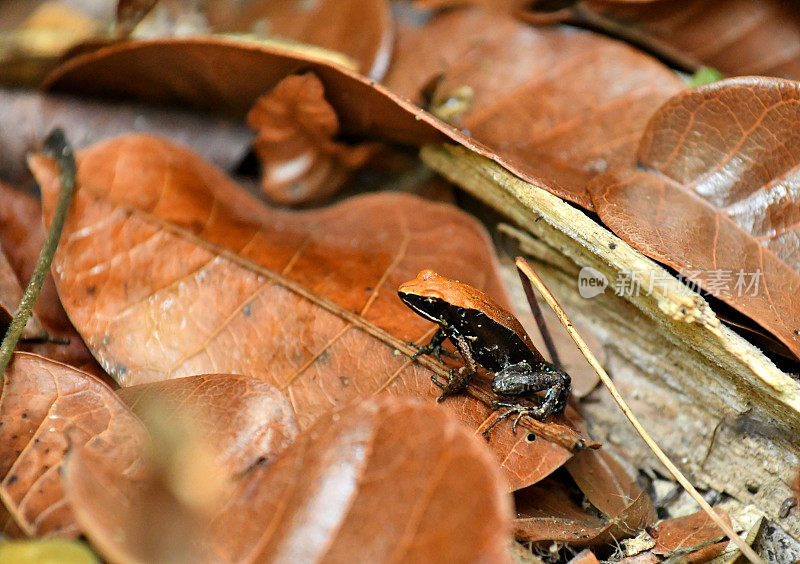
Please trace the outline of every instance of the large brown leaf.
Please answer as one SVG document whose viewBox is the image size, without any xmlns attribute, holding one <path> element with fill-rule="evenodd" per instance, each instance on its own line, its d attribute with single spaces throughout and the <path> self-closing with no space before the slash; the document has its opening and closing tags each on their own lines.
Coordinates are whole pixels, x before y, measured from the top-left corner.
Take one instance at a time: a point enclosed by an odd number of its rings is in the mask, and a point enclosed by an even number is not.
<svg viewBox="0 0 800 564">
<path fill-rule="evenodd" d="M 318 0 L 312 3 L 302 0 L 286 0 L 278 2 L 270 0 L 213 0 L 208 6 L 209 21 L 215 31 L 230 31 L 253 32 L 286 38 L 323 47 L 346 54 L 358 62 L 360 72 L 377 80 L 385 73 L 392 50 L 393 26 L 388 0 Z"/>
<path fill-rule="evenodd" d="M 593 33 L 563 28 L 538 30 L 503 13 L 471 9 L 445 13 L 426 25 L 403 24 L 398 31 L 398 51 L 384 83 L 389 89 L 423 104 L 422 91 L 437 79 L 435 98 L 446 99 L 460 87 L 469 86 L 474 94 L 470 105 L 457 123 L 471 135 L 559 196 L 589 208 L 592 204 L 584 185 L 598 173 L 633 164 L 640 135 L 655 108 L 684 87 L 682 81 L 666 66 L 626 45 Z"/>
<path fill-rule="evenodd" d="M 408 195 L 384 193 L 356 198 L 327 209 L 300 213 L 268 209 L 251 198 L 217 170 L 188 151 L 153 137 L 129 136 L 79 153 L 78 188 L 54 264 L 59 290 L 67 310 L 99 361 L 123 386 L 215 371 L 253 375 L 287 392 L 301 427 L 306 427 L 322 412 L 348 401 L 378 393 L 434 398 L 439 390 L 429 381 L 433 372 L 395 351 L 406 340 L 422 341 L 432 334 L 431 324 L 411 312 L 396 297 L 396 286 L 430 267 L 479 287 L 504 302 L 505 298 L 487 236 L 476 220 L 450 206 L 428 202 Z M 492 432 L 491 442 L 513 489 L 533 483 L 557 468 L 570 456 L 566 449 L 543 440 L 528 441 L 525 434 L 513 435 L 506 421 Z M 494 415 L 489 406 L 460 394 L 444 401 L 470 428 L 482 428 Z M 53 161 L 39 155 L 31 161 L 44 193 L 46 210 L 50 210 L 59 185 Z M 550 420 L 567 436 L 577 436 L 567 425 L 575 413 Z"/>
<path fill-rule="evenodd" d="M 501 478 L 485 446 L 446 413 L 432 406 L 391 398 L 370 401 L 325 416 L 303 433 L 272 465 L 260 464 L 243 478 L 226 503 L 218 508 L 212 523 L 188 548 L 195 561 L 256 562 L 441 561 L 502 561 L 510 527 L 510 503 Z M 166 554 L 142 543 L 143 531 L 162 522 L 164 515 L 155 514 L 141 520 L 135 510 L 154 488 L 150 484 L 129 480 L 113 464 L 114 456 L 95 456 L 83 449 L 71 455 L 65 471 L 65 487 L 84 531 L 105 556 L 114 560 L 160 561 Z M 174 533 L 177 524 L 163 522 L 162 529 Z M 186 539 L 177 539 L 169 548 L 186 547 Z"/>
<path fill-rule="evenodd" d="M 323 84 L 327 102 L 334 108 L 344 135 L 417 145 L 453 141 L 493 160 L 521 178 L 557 194 L 574 195 L 587 205 L 592 205 L 582 188 L 577 192 L 546 184 L 536 171 L 505 158 L 398 95 L 358 74 L 323 60 L 276 48 L 219 38 L 192 38 L 141 41 L 119 44 L 71 59 L 48 77 L 45 88 L 93 97 L 133 100 L 154 104 L 199 110 L 242 119 L 261 95 L 271 90 L 287 75 L 312 71 Z M 631 50 L 627 56 L 656 67 L 644 71 L 645 75 L 668 73 L 652 60 Z M 566 165 L 562 162 L 552 166 L 561 171 Z M 655 82 L 669 79 L 666 74 Z M 643 92 L 651 87 L 642 85 Z M 572 137 L 567 144 L 577 141 Z"/>
<path fill-rule="evenodd" d="M 692 69 L 704 64 L 715 68 L 728 75 L 761 74 L 796 79 L 800 78 L 800 14 L 793 3 L 780 0 L 718 0 L 711 2 L 704 0 L 583 0 L 574 7 L 560 11 L 562 21 L 595 26 L 640 45 L 676 64 Z"/>
<path fill-rule="evenodd" d="M 643 168 L 599 177 L 589 187 L 598 215 L 613 231 L 642 252 L 674 268 L 717 297 L 741 311 L 780 339 L 796 355 L 800 355 L 800 308 L 795 297 L 800 289 L 800 253 L 798 243 L 798 164 L 800 157 L 800 140 L 795 125 L 800 117 L 800 90 L 797 83 L 778 79 L 736 78 L 676 95 L 656 113 L 644 134 L 638 155 Z"/>
<path fill-rule="evenodd" d="M 15 513 L 14 520 L 27 536 L 59 535 L 72 536 L 79 534 L 70 509 L 64 500 L 59 472 L 66 450 L 96 437 L 115 443 L 119 463 L 124 467 L 136 459 L 137 438 L 144 428 L 107 386 L 92 376 L 62 364 L 29 353 L 17 353 L 5 375 L 0 407 L 0 493 L 6 506 Z"/>
</svg>

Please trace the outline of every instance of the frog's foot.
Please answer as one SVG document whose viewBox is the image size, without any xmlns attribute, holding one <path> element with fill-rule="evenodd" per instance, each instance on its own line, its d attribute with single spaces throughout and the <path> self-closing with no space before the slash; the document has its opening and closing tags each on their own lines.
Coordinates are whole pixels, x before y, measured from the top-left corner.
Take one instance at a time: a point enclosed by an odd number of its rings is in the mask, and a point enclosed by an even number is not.
<svg viewBox="0 0 800 564">
<path fill-rule="evenodd" d="M 498 423 L 514 414 L 517 414 L 512 425 L 512 432 L 516 435 L 516 429 L 521 418 L 526 415 L 538 420 L 544 419 L 548 414 L 547 410 L 543 409 L 542 406 L 527 406 L 519 404 L 502 402 L 496 402 L 492 404 L 492 409 L 496 410 L 502 407 L 508 408 L 507 411 L 499 416 L 482 432 L 483 436 L 488 436 L 488 434 Z"/>
<path fill-rule="evenodd" d="M 470 371 L 468 367 L 450 368 L 448 381 L 445 385 L 439 381 L 435 374 L 431 376 L 431 380 L 442 389 L 441 395 L 437 398 L 437 402 L 441 402 L 448 396 L 456 394 L 463 391 L 474 374 Z"/>
<path fill-rule="evenodd" d="M 435 344 L 432 342 L 423 346 L 418 346 L 412 342 L 408 342 L 408 346 L 414 347 L 418 351 L 410 358 L 415 359 L 425 354 L 432 354 L 441 364 L 443 355 L 453 358 L 458 358 L 458 356 L 452 352 L 444 348 L 440 342 Z"/>
</svg>

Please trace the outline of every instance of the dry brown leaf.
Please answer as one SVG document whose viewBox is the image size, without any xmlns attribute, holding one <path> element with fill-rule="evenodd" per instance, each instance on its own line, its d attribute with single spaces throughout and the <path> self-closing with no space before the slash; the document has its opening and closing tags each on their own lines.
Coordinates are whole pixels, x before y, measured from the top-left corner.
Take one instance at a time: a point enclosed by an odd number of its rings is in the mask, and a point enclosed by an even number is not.
<svg viewBox="0 0 800 564">
<path fill-rule="evenodd" d="M 609 174 L 596 179 L 588 186 L 600 218 L 619 236 L 645 254 L 673 268 L 716 297 L 736 308 L 776 336 L 796 355 L 800 354 L 800 308 L 795 297 L 800 289 L 800 262 L 798 220 L 797 164 L 800 157 L 800 139 L 793 124 L 800 118 L 800 90 L 797 83 L 778 79 L 738 78 L 716 83 L 675 96 L 655 114 L 643 136 L 639 152 L 642 169 Z"/>
<path fill-rule="evenodd" d="M 505 14 L 474 9 L 448 12 L 423 25 L 404 25 L 399 28 L 397 55 L 384 82 L 390 90 L 423 104 L 422 89 L 439 76 L 436 97 L 446 99 L 460 87 L 469 86 L 473 93 L 471 104 L 457 123 L 477 139 L 556 195 L 590 208 L 592 203 L 584 185 L 598 173 L 634 165 L 637 143 L 649 117 L 658 106 L 684 87 L 683 82 L 668 68 L 628 46 L 593 33 L 567 29 L 536 29 Z"/>
<path fill-rule="evenodd" d="M 6 376 L 0 407 L 0 493 L 6 506 L 14 511 L 14 521 L 4 514 L 4 528 L 13 534 L 17 533 L 13 523 L 20 523 L 23 534 L 37 536 L 76 536 L 79 532 L 71 508 L 64 498 L 60 471 L 67 448 L 79 449 L 91 440 L 93 451 L 108 453 L 106 462 L 122 473 L 133 472 L 142 454 L 147 432 L 138 419 L 106 385 L 90 375 L 59 363 L 29 353 L 17 353 Z M 214 450 L 214 459 L 232 483 L 253 466 L 273 459 L 297 433 L 288 403 L 277 391 L 261 382 L 244 376 L 207 375 L 136 387 L 122 392 L 128 401 L 139 404 L 158 399 L 169 411 L 162 415 L 171 426 L 182 424 L 204 432 Z M 95 471 L 85 474 L 89 480 L 101 479 Z"/>
<path fill-rule="evenodd" d="M 510 504 L 501 479 L 480 440 L 466 433 L 456 420 L 432 406 L 389 398 L 373 401 L 324 417 L 298 439 L 272 468 L 258 468 L 242 485 L 241 494 L 218 518 L 217 523 L 243 527 L 250 521 L 269 522 L 272 535 L 265 539 L 252 535 L 228 544 L 226 554 L 248 554 L 257 561 L 312 561 L 323 557 L 338 562 L 352 561 L 355 554 L 365 561 L 483 560 L 501 562 L 510 529 Z M 267 492 L 274 494 L 258 503 L 254 502 Z"/>
<path fill-rule="evenodd" d="M 7 328 L 11 321 L 16 311 L 22 297 L 23 292 L 16 274 L 6 256 L 0 243 L 0 328 Z M 46 332 L 39 322 L 37 317 L 34 314 L 29 317 L 21 335 L 21 339 L 41 339 L 47 336 Z"/>
<path fill-rule="evenodd" d="M 672 0 L 668 2 L 653 0 L 626 1 L 622 0 L 584 0 L 572 8 L 563 10 L 559 14 L 561 21 L 600 27 L 605 31 L 639 45 L 672 62 L 690 69 L 695 69 L 702 65 L 712 66 L 727 75 L 772 75 L 795 79 L 800 79 L 800 17 L 794 5 L 780 0 L 720 0 L 713 2 L 702 0 Z"/>
<path fill-rule="evenodd" d="M 624 468 L 606 450 L 585 450 L 572 458 L 565 466 L 575 482 L 592 505 L 600 511 L 609 519 L 614 519 L 625 512 L 644 492 L 628 474 Z M 636 523 L 628 521 L 626 525 L 633 530 L 642 528 L 656 522 L 656 510 L 647 494 L 639 503 L 641 511 L 638 515 L 642 520 Z"/>
<path fill-rule="evenodd" d="M 253 200 L 216 169 L 188 151 L 152 137 L 130 136 L 79 153 L 78 186 L 54 265 L 64 305 L 100 363 L 124 386 L 208 372 L 246 373 L 259 378 L 287 392 L 302 429 L 331 407 L 375 393 L 433 398 L 440 392 L 430 381 L 432 372 L 395 351 L 399 341 L 423 341 L 432 334 L 431 324 L 408 310 L 396 296 L 396 287 L 427 267 L 471 283 L 505 303 L 489 239 L 474 219 L 449 206 L 427 202 L 408 195 L 384 193 L 355 198 L 328 209 L 300 213 L 272 210 Z M 513 490 L 537 481 L 561 465 L 571 454 L 564 448 L 543 440 L 528 441 L 524 433 L 513 435 L 505 421 L 492 432 L 491 441 Z M 495 415 L 487 405 L 460 394 L 443 402 L 471 428 L 479 429 Z M 39 156 L 31 159 L 49 210 L 59 186 L 52 160 Z M 548 419 L 558 433 L 575 438 L 575 413 Z"/>
<path fill-rule="evenodd" d="M 5 506 L 14 512 L 14 521 L 19 524 L 26 536 L 42 536 L 46 535 L 75 536 L 79 534 L 70 509 L 64 499 L 59 473 L 64 454 L 70 446 L 77 446 L 97 437 L 113 442 L 119 462 L 123 467 L 136 459 L 137 436 L 144 431 L 139 422 L 106 385 L 92 376 L 62 364 L 29 353 L 17 353 L 5 375 L 0 407 L 0 492 Z M 12 523 L 5 522 L 7 531 Z"/>
<path fill-rule="evenodd" d="M 177 547 L 195 556 L 195 561 L 256 562 L 345 561 L 502 561 L 510 527 L 510 505 L 502 480 L 485 446 L 452 418 L 434 406 L 392 398 L 371 400 L 322 417 L 270 465 L 260 464 L 242 478 L 233 494 L 217 511 L 206 532 Z M 146 529 L 158 525 L 164 517 L 154 513 L 147 519 L 138 518 L 136 509 L 146 500 L 160 505 L 168 495 L 162 489 L 160 501 L 151 497 L 157 486 L 149 479 L 129 480 L 113 464 L 114 455 L 94 456 L 84 448 L 71 455 L 65 471 L 65 485 L 84 531 L 106 557 L 117 560 L 157 561 L 163 547 L 148 546 L 141 542 Z M 192 523 L 163 523 L 166 532 L 191 532 Z"/>
<path fill-rule="evenodd" d="M 393 41 L 393 25 L 388 0 L 318 0 L 311 2 L 300 0 L 286 0 L 278 2 L 271 0 L 214 0 L 209 3 L 208 12 L 209 21 L 215 31 L 230 31 L 253 32 L 261 35 L 276 36 L 322 47 L 345 54 L 358 62 L 360 72 L 378 81 L 384 74 L 391 56 Z"/>
<path fill-rule="evenodd" d="M 134 414 L 142 416 L 141 408 L 156 404 L 161 416 L 175 426 L 174 418 L 179 418 L 178 424 L 197 428 L 205 442 L 215 455 L 218 465 L 232 476 L 238 476 L 257 463 L 269 463 L 295 439 L 298 431 L 289 403 L 278 390 L 254 378 L 236 375 L 201 375 L 129 387 L 118 390 L 117 394 Z"/>
<path fill-rule="evenodd" d="M 373 144 L 350 145 L 333 141 L 339 130 L 339 121 L 334 110 L 325 100 L 323 85 L 313 73 L 286 77 L 270 92 L 260 97 L 248 114 L 247 123 L 258 132 L 253 146 L 262 166 L 261 190 L 268 199 L 281 204 L 296 204 L 322 200 L 334 194 L 356 169 L 362 166 L 378 147 Z"/>
<path fill-rule="evenodd" d="M 554 541 L 564 542 L 574 546 L 596 546 L 634 535 L 637 530 L 652 519 L 653 504 L 644 491 L 632 501 L 622 512 L 607 519 L 601 516 L 595 511 L 588 511 L 574 500 L 573 491 L 552 476 L 536 484 L 515 493 L 517 516 L 514 535 L 517 540 L 535 542 Z"/>
<path fill-rule="evenodd" d="M 613 457 L 603 450 L 587 450 L 577 454 L 564 466 L 593 509 L 588 509 L 574 500 L 566 486 L 558 483 L 552 478 L 515 493 L 518 514 L 515 536 L 521 540 L 537 542 L 547 540 L 562 541 L 581 546 L 602 544 L 611 540 L 629 537 L 657 520 L 655 509 L 648 495 L 639 488 L 622 467 Z"/>
<path fill-rule="evenodd" d="M 20 283 L 26 283 L 31 277 L 45 238 L 40 203 L 32 196 L 0 182 L 0 196 L 5 205 L 0 206 L 0 247 L 4 251 Z M 42 341 L 20 342 L 16 349 L 38 354 L 50 359 L 66 363 L 99 377 L 108 383 L 108 377 L 94 360 L 80 336 L 74 329 L 62 307 L 52 277 L 47 276 L 34 308 L 34 314 L 43 327 L 35 336 L 41 338 L 48 336 L 58 338 L 55 342 L 50 340 Z M 15 311 L 18 304 L 18 299 L 11 312 Z"/>
<path fill-rule="evenodd" d="M 657 555 L 664 556 L 674 551 L 700 545 L 718 539 L 722 541 L 701 548 L 684 556 L 686 562 L 699 564 L 714 559 L 724 551 L 729 541 L 721 530 L 703 510 L 687 516 L 661 521 L 655 528 L 655 535 L 656 545 L 651 552 Z M 729 515 L 722 509 L 716 507 L 715 511 L 729 524 L 731 523 Z"/>
<path fill-rule="evenodd" d="M 285 77 L 300 72 L 313 72 L 323 83 L 327 100 L 336 112 L 344 135 L 415 145 L 453 141 L 500 164 L 519 177 L 556 193 L 556 188 L 545 185 L 526 168 L 505 159 L 452 126 L 446 124 L 408 101 L 360 75 L 324 60 L 276 48 L 219 38 L 192 38 L 188 39 L 164 39 L 124 43 L 71 59 L 48 77 L 45 88 L 89 97 L 123 99 L 182 108 L 190 108 L 240 119 L 247 113 L 259 97 L 273 88 Z"/>
</svg>

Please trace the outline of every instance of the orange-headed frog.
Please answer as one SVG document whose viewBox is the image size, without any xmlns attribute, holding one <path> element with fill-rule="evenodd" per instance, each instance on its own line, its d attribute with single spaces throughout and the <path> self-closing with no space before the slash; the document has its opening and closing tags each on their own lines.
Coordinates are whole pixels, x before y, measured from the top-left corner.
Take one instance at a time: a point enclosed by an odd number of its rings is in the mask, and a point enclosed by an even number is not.
<svg viewBox="0 0 800 564">
<path fill-rule="evenodd" d="M 438 400 L 464 390 L 480 365 L 492 374 L 491 388 L 495 394 L 508 397 L 519 397 L 546 390 L 544 401 L 538 406 L 527 406 L 516 403 L 496 402 L 493 408 L 506 407 L 511 408 L 490 426 L 514 413 L 518 414 L 513 427 L 514 433 L 519 419 L 525 414 L 541 420 L 551 414 L 564 412 L 571 382 L 568 374 L 546 361 L 534 346 L 528 334 L 516 318 L 486 294 L 469 285 L 443 277 L 430 270 L 422 270 L 415 279 L 400 285 L 398 292 L 400 299 L 417 314 L 440 326 L 427 346 L 419 347 L 415 358 L 422 354 L 433 354 L 440 360 L 443 353 L 442 344 L 448 337 L 462 355 L 466 366 L 451 370 L 448 384 L 441 384 L 433 375 L 432 380 L 444 390 Z"/>
</svg>

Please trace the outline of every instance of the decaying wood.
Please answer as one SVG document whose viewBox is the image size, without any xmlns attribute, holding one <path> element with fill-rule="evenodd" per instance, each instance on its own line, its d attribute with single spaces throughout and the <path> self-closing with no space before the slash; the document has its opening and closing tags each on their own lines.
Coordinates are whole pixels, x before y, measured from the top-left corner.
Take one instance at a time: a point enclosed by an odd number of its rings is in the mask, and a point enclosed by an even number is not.
<svg viewBox="0 0 800 564">
<path fill-rule="evenodd" d="M 647 430 L 698 487 L 709 486 L 728 493 L 744 503 L 753 503 L 794 536 L 800 536 L 800 512 L 792 510 L 786 518 L 779 518 L 780 505 L 791 495 L 800 457 L 800 384 L 775 366 L 762 352 L 721 323 L 707 302 L 658 265 L 635 250 L 579 210 L 539 188 L 521 180 L 486 159 L 452 146 L 427 146 L 421 153 L 426 163 L 508 217 L 532 237 L 522 245 L 536 262 L 534 266 L 570 314 L 590 328 L 606 347 L 608 370 Z M 597 389 L 583 405 L 595 427 L 596 438 L 622 447 L 639 465 L 663 470 L 626 422 L 604 389 Z M 582 267 L 592 267 L 604 275 L 610 282 L 604 293 L 590 299 L 581 298 L 577 290 L 578 273 Z M 657 276 L 659 283 L 648 293 L 643 283 L 642 292 L 617 296 L 613 289 L 621 272 Z"/>
</svg>

